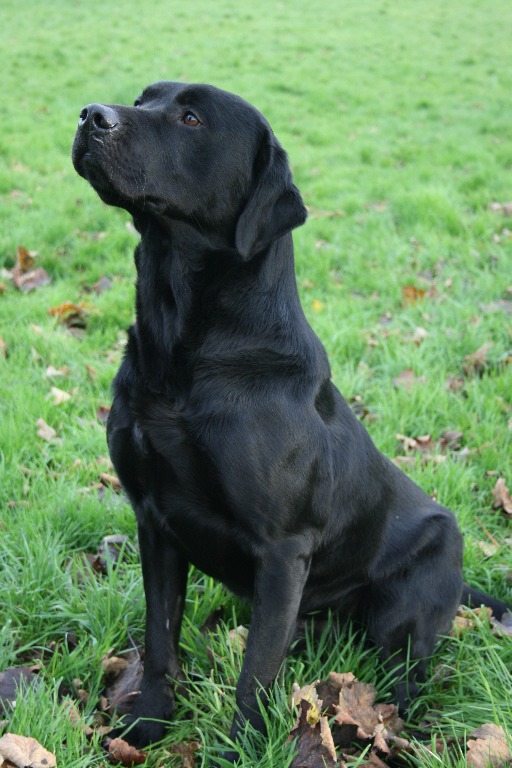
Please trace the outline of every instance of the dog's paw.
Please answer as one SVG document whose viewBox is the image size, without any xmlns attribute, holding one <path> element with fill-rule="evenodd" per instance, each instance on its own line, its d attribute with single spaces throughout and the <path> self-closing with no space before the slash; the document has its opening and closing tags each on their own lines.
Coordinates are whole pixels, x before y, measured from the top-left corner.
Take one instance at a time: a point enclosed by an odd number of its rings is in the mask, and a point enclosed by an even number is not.
<svg viewBox="0 0 512 768">
<path fill-rule="evenodd" d="M 125 715 L 120 722 L 109 736 L 114 738 L 118 737 L 122 739 L 132 746 L 138 749 L 142 749 L 161 741 L 165 736 L 169 723 L 165 721 L 161 720 L 143 718 L 133 715 Z"/>
</svg>

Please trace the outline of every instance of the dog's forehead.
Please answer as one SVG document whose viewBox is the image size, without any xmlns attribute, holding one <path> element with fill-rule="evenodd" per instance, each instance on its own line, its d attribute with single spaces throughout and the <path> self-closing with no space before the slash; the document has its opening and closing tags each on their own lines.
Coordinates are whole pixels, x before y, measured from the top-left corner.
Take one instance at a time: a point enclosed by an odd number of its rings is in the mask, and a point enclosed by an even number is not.
<svg viewBox="0 0 512 768">
<path fill-rule="evenodd" d="M 175 81 L 160 81 L 147 86 L 144 90 L 142 96 L 144 100 L 161 102 L 163 105 L 175 103 L 185 107 L 200 106 L 218 111 L 226 109 L 235 109 L 240 115 L 251 116 L 267 125 L 266 119 L 254 106 L 237 95 L 212 85 L 200 83 L 195 84 Z"/>
</svg>

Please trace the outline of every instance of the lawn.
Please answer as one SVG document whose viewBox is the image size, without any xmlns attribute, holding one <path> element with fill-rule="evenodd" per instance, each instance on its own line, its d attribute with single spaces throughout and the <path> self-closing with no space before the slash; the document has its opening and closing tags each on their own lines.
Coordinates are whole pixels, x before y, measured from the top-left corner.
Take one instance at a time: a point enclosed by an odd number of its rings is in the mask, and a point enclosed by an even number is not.
<svg viewBox="0 0 512 768">
<path fill-rule="evenodd" d="M 295 234 L 297 278 L 306 314 L 329 352 L 335 382 L 363 420 L 379 448 L 394 458 L 419 485 L 455 512 L 465 536 L 465 578 L 472 584 L 512 603 L 512 514 L 506 515 L 493 488 L 512 484 L 512 89 L 511 7 L 509 0 L 360 1 L 232 3 L 228 0 L 142 4 L 135 2 L 4 1 L 0 10 L 2 77 L 0 159 L 0 671 L 22 666 L 32 668 L 0 724 L 4 731 L 38 739 L 65 768 L 107 765 L 101 732 L 106 660 L 140 647 L 143 637 L 144 606 L 133 513 L 110 475 L 103 415 L 110 402 L 110 383 L 122 356 L 126 329 L 133 318 L 133 250 L 138 238 L 125 213 L 105 206 L 71 167 L 70 149 L 80 109 L 90 101 L 130 104 L 148 82 L 163 79 L 209 82 L 239 94 L 263 111 L 289 155 L 296 180 L 310 211 L 308 223 Z M 426 744 L 402 758 L 411 765 L 466 766 L 465 741 L 475 727 L 494 722 L 512 735 L 512 638 L 497 633 L 484 615 L 441 643 L 407 730 Z M 196 572 L 190 582 L 182 641 L 183 664 L 189 683 L 189 698 L 180 700 L 168 741 L 150 753 L 145 764 L 150 767 L 187 765 L 173 746 L 199 741 L 194 764 L 204 766 L 222 748 L 233 710 L 235 682 L 243 651 L 232 630 L 249 623 L 249 610 L 210 579 Z M 291 766 L 294 749 L 286 740 L 296 716 L 289 703 L 293 682 L 304 685 L 335 672 L 350 672 L 376 686 L 379 700 L 390 701 L 391 686 L 375 654 L 350 627 L 290 658 L 273 693 L 265 741 L 248 733 L 240 766 Z M 32 269 L 44 269 L 48 279 L 27 292 L 16 287 L 16 254 Z M 119 564 L 94 556 L 105 535 L 127 536 Z M 222 618 L 208 634 L 201 626 L 222 608 Z M 437 738 L 449 746 L 435 755 L 426 749 Z"/>
</svg>

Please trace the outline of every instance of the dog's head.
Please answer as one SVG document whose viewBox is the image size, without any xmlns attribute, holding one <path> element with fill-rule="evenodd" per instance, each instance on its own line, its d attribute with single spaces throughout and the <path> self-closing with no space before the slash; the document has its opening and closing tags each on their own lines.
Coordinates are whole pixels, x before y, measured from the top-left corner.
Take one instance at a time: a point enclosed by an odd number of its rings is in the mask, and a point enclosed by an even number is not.
<svg viewBox="0 0 512 768">
<path fill-rule="evenodd" d="M 161 222 L 184 221 L 203 233 L 216 232 L 246 260 L 306 220 L 306 211 L 299 192 L 293 183 L 286 155 L 263 116 L 252 106 L 237 96 L 208 85 L 194 85 L 164 81 L 148 86 L 132 107 L 114 105 L 90 104 L 82 110 L 72 150 L 73 163 L 78 173 L 87 179 L 106 203 L 125 208 L 136 217 L 142 215 L 157 216 Z"/>
</svg>

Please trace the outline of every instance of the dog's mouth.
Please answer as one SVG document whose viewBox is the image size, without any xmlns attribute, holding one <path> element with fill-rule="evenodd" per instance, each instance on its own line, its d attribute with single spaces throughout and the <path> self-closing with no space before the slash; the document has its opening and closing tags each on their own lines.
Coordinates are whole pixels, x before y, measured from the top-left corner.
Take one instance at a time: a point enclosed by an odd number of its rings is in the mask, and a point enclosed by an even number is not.
<svg viewBox="0 0 512 768">
<path fill-rule="evenodd" d="M 92 104 L 83 108 L 80 115 L 72 149 L 72 161 L 77 172 L 89 182 L 104 202 L 115 205 L 123 205 L 123 201 L 126 197 L 120 189 L 121 175 L 118 170 L 122 164 L 119 154 L 119 133 L 122 127 L 121 119 L 115 107 L 107 105 Z"/>
</svg>

